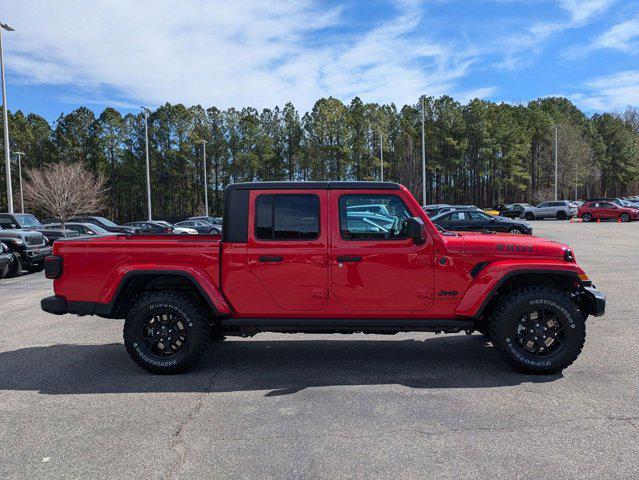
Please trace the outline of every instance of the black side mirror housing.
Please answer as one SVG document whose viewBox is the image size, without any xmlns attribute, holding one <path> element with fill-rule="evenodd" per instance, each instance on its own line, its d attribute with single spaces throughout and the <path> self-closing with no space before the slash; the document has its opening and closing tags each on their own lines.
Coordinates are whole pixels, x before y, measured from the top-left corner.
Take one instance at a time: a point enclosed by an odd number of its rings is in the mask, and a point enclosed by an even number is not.
<svg viewBox="0 0 639 480">
<path fill-rule="evenodd" d="M 425 242 L 425 225 L 422 219 L 418 217 L 410 217 L 405 220 L 406 237 L 413 239 L 415 244 L 420 245 Z"/>
</svg>

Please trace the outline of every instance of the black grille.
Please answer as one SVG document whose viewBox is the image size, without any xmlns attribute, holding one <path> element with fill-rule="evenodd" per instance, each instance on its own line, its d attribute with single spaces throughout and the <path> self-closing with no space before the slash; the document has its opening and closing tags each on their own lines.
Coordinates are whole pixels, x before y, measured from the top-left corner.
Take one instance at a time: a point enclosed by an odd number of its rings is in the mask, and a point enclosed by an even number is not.
<svg viewBox="0 0 639 480">
<path fill-rule="evenodd" d="M 26 244 L 30 246 L 39 246 L 44 245 L 45 241 L 44 242 L 44 237 L 42 234 L 33 232 L 35 233 L 30 233 L 26 234 L 24 239 Z"/>
</svg>

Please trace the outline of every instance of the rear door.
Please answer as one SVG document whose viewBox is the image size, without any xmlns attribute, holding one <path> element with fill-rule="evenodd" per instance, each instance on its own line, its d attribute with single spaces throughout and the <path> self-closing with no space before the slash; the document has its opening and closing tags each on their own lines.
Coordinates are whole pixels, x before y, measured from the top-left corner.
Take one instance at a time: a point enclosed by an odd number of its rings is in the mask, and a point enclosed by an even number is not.
<svg viewBox="0 0 639 480">
<path fill-rule="evenodd" d="M 402 223 L 406 218 L 419 215 L 416 207 L 406 205 L 401 196 L 387 191 L 371 192 L 340 190 L 329 190 L 331 212 L 337 212 L 337 217 L 331 221 L 331 239 L 332 245 L 330 254 L 331 290 L 335 299 L 344 309 L 354 311 L 393 311 L 393 315 L 410 315 L 412 311 L 422 311 L 431 308 L 433 299 L 433 238 L 427 237 L 422 245 L 417 245 L 402 232 Z M 367 204 L 384 204 L 389 215 L 372 214 L 368 217 L 360 213 L 349 215 L 349 207 Z"/>
<path fill-rule="evenodd" d="M 247 266 L 282 311 L 318 311 L 326 308 L 328 301 L 328 240 L 326 207 L 327 191 L 291 190 L 283 191 L 251 190 L 249 198 L 249 225 L 247 249 Z M 278 313 L 274 311 L 263 314 Z"/>
</svg>

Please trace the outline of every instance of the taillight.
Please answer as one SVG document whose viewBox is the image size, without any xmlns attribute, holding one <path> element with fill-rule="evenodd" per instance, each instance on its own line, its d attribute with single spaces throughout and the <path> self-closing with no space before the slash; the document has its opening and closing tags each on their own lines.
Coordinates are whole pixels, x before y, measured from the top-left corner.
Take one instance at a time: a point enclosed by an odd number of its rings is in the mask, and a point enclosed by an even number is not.
<svg viewBox="0 0 639 480">
<path fill-rule="evenodd" d="M 49 279 L 54 279 L 58 278 L 62 275 L 63 267 L 63 261 L 62 257 L 51 255 L 45 258 L 45 277 Z"/>
</svg>

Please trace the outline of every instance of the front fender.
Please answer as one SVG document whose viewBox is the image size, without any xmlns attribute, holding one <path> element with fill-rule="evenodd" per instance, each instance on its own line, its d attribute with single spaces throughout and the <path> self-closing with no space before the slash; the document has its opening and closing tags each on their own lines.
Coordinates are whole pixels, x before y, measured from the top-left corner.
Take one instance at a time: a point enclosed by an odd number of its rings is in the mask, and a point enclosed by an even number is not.
<svg viewBox="0 0 639 480">
<path fill-rule="evenodd" d="M 577 264 L 558 260 L 552 260 L 534 261 L 530 260 L 522 261 L 505 260 L 492 262 L 482 269 L 467 290 L 457 305 L 455 311 L 456 316 L 470 317 L 477 318 L 499 288 L 504 282 L 515 275 L 536 273 L 537 274 L 557 274 L 571 276 L 578 280 L 578 275 L 585 273 Z"/>
</svg>

